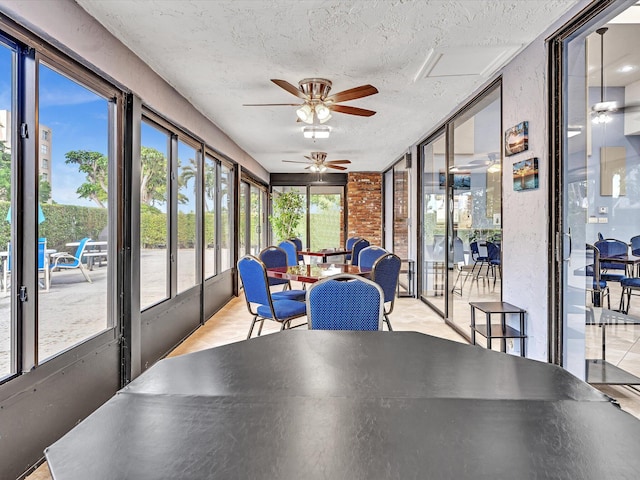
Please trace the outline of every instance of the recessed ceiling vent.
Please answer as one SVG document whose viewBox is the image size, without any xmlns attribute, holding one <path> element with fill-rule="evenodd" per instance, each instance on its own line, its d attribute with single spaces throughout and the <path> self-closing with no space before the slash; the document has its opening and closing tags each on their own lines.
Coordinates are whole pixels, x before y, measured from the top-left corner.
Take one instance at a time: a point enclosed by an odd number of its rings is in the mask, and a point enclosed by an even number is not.
<svg viewBox="0 0 640 480">
<path fill-rule="evenodd" d="M 507 46 L 477 46 L 430 49 L 422 66 L 414 78 L 414 83 L 422 78 L 454 77 L 459 76 L 483 76 L 492 74 L 519 50 L 520 45 L 509 45 Z"/>
</svg>

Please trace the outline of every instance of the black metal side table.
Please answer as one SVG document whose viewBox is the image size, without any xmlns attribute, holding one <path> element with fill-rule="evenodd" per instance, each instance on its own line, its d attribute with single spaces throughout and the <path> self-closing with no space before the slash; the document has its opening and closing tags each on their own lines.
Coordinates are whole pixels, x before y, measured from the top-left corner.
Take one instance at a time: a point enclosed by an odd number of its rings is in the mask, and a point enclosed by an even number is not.
<svg viewBox="0 0 640 480">
<path fill-rule="evenodd" d="M 470 302 L 471 312 L 471 336 L 472 344 L 476 345 L 476 332 L 487 339 L 487 348 L 492 349 L 492 338 L 501 339 L 502 343 L 501 347 L 501 351 L 506 353 L 506 340 L 510 338 L 520 339 L 520 356 L 525 357 L 525 310 L 521 308 L 505 302 Z M 506 314 L 515 314 L 519 315 L 519 329 L 511 327 L 506 324 Z M 486 314 L 486 324 L 476 324 L 475 311 L 477 309 Z M 491 324 L 491 314 L 500 314 L 500 324 Z"/>
</svg>

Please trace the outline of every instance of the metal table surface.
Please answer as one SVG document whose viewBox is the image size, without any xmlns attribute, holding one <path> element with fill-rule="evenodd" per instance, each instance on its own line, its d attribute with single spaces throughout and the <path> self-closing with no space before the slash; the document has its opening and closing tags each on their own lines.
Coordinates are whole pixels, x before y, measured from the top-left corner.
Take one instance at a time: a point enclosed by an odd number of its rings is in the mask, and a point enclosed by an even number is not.
<svg viewBox="0 0 640 480">
<path fill-rule="evenodd" d="M 412 332 L 344 332 L 292 330 L 160 361 L 45 451 L 53 479 L 253 478 L 257 479 L 346 478 L 492 478 L 579 478 L 584 479 L 637 478 L 640 467 L 640 422 L 608 401 L 607 397 L 558 367 Z"/>
</svg>

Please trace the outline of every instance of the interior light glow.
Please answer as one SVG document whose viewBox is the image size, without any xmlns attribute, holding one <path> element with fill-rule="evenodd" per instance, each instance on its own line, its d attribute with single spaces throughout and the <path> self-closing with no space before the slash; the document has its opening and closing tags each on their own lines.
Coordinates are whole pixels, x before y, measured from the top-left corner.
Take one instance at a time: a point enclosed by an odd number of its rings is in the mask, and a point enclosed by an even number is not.
<svg viewBox="0 0 640 480">
<path fill-rule="evenodd" d="M 605 124 L 610 122 L 611 120 L 611 116 L 606 112 L 602 111 L 597 113 L 594 117 L 592 121 L 595 124 Z"/>
<path fill-rule="evenodd" d="M 636 69 L 636 67 L 632 65 L 624 65 L 617 70 L 622 73 L 627 73 L 632 71 Z"/>
<path fill-rule="evenodd" d="M 317 139 L 324 138 L 329 138 L 331 130 L 329 126 L 319 126 L 315 125 L 313 126 L 307 126 L 303 127 L 302 131 L 305 138 Z"/>
<path fill-rule="evenodd" d="M 316 104 L 315 110 L 317 117 L 320 122 L 326 121 L 331 115 L 330 109 L 323 104 L 321 103 L 317 105 Z"/>
<path fill-rule="evenodd" d="M 297 109 L 296 113 L 299 119 L 304 122 L 309 124 L 313 122 L 313 112 L 311 108 L 308 104 L 304 104 L 304 105 Z"/>
</svg>

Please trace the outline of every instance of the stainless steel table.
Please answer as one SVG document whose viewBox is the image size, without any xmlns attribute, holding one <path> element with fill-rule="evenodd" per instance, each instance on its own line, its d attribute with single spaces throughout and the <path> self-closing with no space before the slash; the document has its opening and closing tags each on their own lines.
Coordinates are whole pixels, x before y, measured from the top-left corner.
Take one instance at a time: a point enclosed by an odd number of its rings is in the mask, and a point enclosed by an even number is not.
<svg viewBox="0 0 640 480">
<path fill-rule="evenodd" d="M 254 478 L 259 479 L 436 478 L 441 479 L 494 478 L 579 478 L 583 479 L 636 478 L 640 468 L 640 422 L 608 401 L 607 397 L 558 367 L 411 332 L 347 332 L 292 330 L 162 361 L 143 374 L 45 452 L 54 479 Z"/>
</svg>

